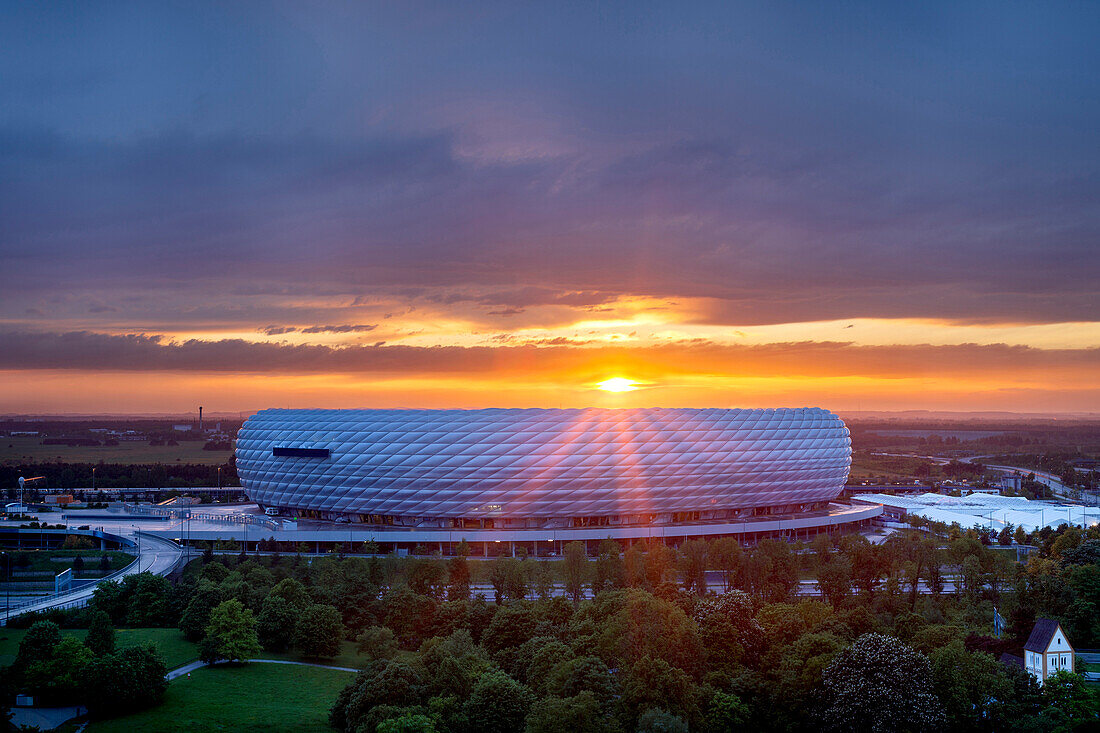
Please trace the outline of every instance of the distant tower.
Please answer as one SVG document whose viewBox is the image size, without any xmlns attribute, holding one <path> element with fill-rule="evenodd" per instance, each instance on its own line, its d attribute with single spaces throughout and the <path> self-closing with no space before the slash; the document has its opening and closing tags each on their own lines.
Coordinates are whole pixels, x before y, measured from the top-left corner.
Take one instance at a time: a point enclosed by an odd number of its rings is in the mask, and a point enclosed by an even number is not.
<svg viewBox="0 0 1100 733">
<path fill-rule="evenodd" d="M 198 426 L 200 434 L 203 432 L 203 419 L 202 417 L 203 407 L 199 405 L 199 424 Z"/>
</svg>

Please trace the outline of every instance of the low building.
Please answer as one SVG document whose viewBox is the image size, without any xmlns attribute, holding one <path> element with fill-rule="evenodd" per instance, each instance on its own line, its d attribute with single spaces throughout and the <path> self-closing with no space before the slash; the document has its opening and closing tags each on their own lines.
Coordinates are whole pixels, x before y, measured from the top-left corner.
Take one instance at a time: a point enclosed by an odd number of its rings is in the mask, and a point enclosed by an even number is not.
<svg viewBox="0 0 1100 733">
<path fill-rule="evenodd" d="M 74 497 L 70 494 L 53 494 L 45 496 L 44 503 L 53 505 L 64 506 L 74 502 Z"/>
<path fill-rule="evenodd" d="M 1051 619 L 1038 619 L 1024 647 L 1024 668 L 1039 680 L 1040 685 L 1059 671 L 1074 672 L 1074 651 L 1058 622 Z"/>
</svg>

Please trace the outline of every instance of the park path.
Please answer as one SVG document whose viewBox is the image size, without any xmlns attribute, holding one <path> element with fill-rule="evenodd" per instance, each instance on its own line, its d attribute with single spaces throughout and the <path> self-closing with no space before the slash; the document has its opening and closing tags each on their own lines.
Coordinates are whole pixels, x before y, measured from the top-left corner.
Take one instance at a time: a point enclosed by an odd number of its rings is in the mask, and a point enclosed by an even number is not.
<svg viewBox="0 0 1100 733">
<path fill-rule="evenodd" d="M 245 662 L 252 663 L 263 663 L 278 664 L 313 667 L 357 673 L 358 669 L 345 667 L 297 661 L 269 659 L 249 659 Z M 165 677 L 170 681 L 203 667 L 208 666 L 207 664 L 201 661 L 194 661 L 169 671 Z"/>
</svg>

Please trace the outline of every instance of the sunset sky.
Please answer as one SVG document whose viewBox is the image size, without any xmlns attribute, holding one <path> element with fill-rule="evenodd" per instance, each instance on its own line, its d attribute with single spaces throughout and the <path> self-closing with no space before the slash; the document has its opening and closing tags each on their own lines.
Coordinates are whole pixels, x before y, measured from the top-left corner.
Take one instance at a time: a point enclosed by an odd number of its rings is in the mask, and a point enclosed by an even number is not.
<svg viewBox="0 0 1100 733">
<path fill-rule="evenodd" d="M 0 413 L 249 411 L 266 407 L 707 406 L 821 406 L 841 411 L 911 409 L 1100 412 L 1100 3 L 798 3 L 143 3 L 5 3 L 0 15 Z M 605 393 L 596 384 L 611 377 L 634 380 L 639 390 Z"/>
</svg>

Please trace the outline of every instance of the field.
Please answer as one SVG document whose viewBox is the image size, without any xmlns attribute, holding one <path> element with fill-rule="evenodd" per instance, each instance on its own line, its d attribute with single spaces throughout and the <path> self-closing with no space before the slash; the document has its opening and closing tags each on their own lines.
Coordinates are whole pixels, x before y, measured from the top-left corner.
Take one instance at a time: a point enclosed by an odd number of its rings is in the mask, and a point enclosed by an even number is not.
<svg viewBox="0 0 1100 733">
<path fill-rule="evenodd" d="M 136 730 L 159 731 L 285 731 L 290 732 L 331 731 L 327 723 L 328 710 L 340 690 L 354 679 L 354 673 L 308 667 L 257 663 L 243 666 L 204 668 L 171 682 L 163 704 L 156 708 L 129 716 L 91 723 L 86 730 L 90 733 L 129 733 Z"/>
<path fill-rule="evenodd" d="M 116 629 L 116 644 L 118 648 L 137 645 L 154 644 L 164 658 L 169 669 L 175 668 L 198 658 L 198 646 L 185 640 L 179 630 L 174 628 L 142 628 L 130 629 Z M 27 630 L 0 628 L 0 666 L 10 665 L 15 659 L 19 644 Z M 62 635 L 83 639 L 88 631 L 82 629 L 62 629 Z"/>
<path fill-rule="evenodd" d="M 102 556 L 107 555 L 111 561 L 111 570 L 119 570 L 132 562 L 137 556 L 124 552 L 109 550 L 64 550 L 38 550 L 26 547 L 21 549 L 7 548 L 7 552 L 17 559 L 24 554 L 31 564 L 23 568 L 15 561 L 13 571 L 33 571 L 57 573 L 72 566 L 72 561 L 77 555 L 83 558 L 86 571 L 96 570 Z M 13 582 L 19 582 L 19 577 L 12 577 Z M 5 580 L 1 575 L 0 580 Z"/>
<path fill-rule="evenodd" d="M 868 452 L 860 451 L 854 451 L 853 460 L 850 474 L 852 478 L 884 477 L 889 479 L 913 476 L 920 466 L 929 466 L 929 473 L 936 473 L 935 469 L 927 459 L 912 457 L 886 456 L 872 455 Z"/>
<path fill-rule="evenodd" d="M 9 437 L 0 439 L 0 462 L 24 461 L 31 462 L 99 463 L 126 464 L 182 463 L 215 465 L 224 463 L 231 456 L 231 451 L 204 451 L 202 441 L 181 441 L 177 446 L 150 446 L 147 441 L 123 442 L 116 446 L 88 446 L 42 445 L 39 437 Z"/>
</svg>

